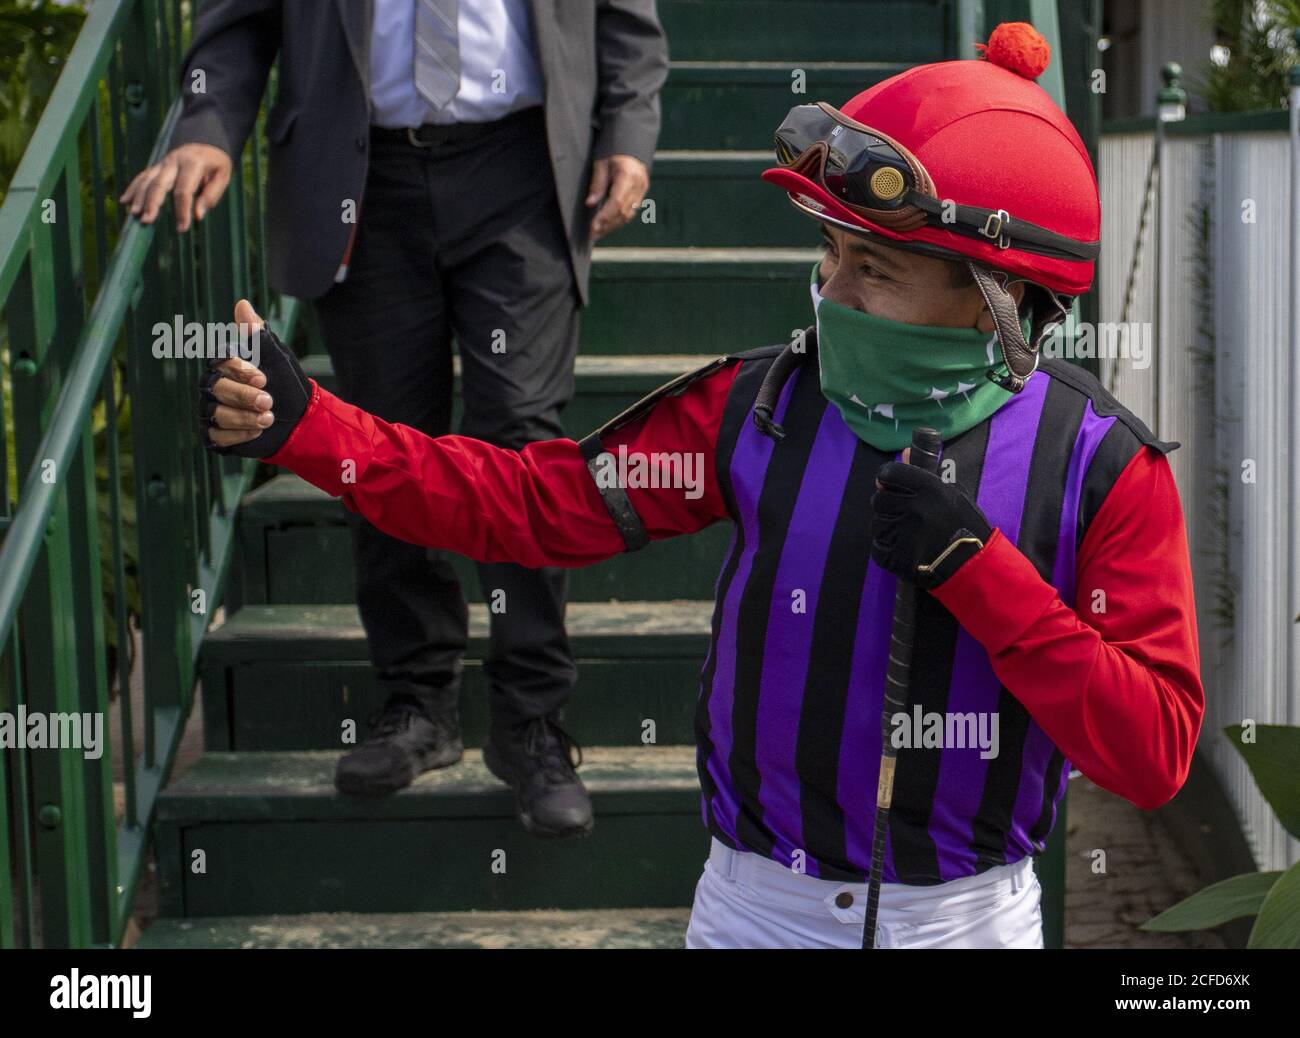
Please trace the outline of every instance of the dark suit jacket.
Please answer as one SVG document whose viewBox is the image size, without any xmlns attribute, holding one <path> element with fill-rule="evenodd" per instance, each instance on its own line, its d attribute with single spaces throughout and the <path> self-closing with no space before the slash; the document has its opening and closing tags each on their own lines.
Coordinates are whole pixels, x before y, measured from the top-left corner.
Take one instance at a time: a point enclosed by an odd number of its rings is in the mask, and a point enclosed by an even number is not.
<svg viewBox="0 0 1300 1038">
<path fill-rule="evenodd" d="M 271 65 L 279 53 L 277 96 L 268 118 L 269 159 L 266 221 L 271 282 L 276 289 L 299 298 L 316 298 L 331 287 L 353 225 L 342 221 L 344 199 L 361 203 L 368 165 L 370 0 L 207 0 L 198 12 L 183 75 L 184 110 L 170 143 L 206 142 L 238 157 L 254 124 Z M 545 91 L 545 112 L 552 169 L 580 296 L 586 302 L 590 262 L 589 221 L 594 211 L 583 204 L 593 158 L 629 153 L 650 166 L 660 126 L 659 91 L 667 74 L 667 46 L 652 0 L 530 0 Z M 195 93 L 194 69 L 206 76 L 203 93 Z"/>
</svg>

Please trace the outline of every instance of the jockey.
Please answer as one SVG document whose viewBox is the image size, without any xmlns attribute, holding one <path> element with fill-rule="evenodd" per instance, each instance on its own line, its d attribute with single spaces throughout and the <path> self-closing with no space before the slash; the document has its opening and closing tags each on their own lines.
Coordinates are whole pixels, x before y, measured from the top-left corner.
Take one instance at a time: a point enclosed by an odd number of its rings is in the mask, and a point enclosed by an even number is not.
<svg viewBox="0 0 1300 1038">
<path fill-rule="evenodd" d="M 1180 499 L 1162 441 L 1083 369 L 1042 354 L 1043 340 L 1093 279 L 1101 221 L 1097 181 L 1083 141 L 1035 80 L 1047 63 L 1047 43 L 1024 23 L 995 29 L 981 59 L 923 64 L 868 88 L 838 108 L 824 102 L 795 106 L 775 133 L 777 165 L 762 174 L 818 225 L 827 251 L 809 274 L 813 321 L 789 342 L 729 353 L 665 385 L 582 440 L 555 439 L 512 451 L 456 435 L 431 438 L 349 406 L 304 376 L 290 350 L 264 329 L 261 370 L 235 358 L 212 368 L 203 382 L 202 415 L 209 448 L 263 459 L 296 472 L 392 536 L 482 560 L 578 567 L 725 520 L 734 532 L 718 578 L 710 649 L 702 670 L 696 724 L 702 820 L 713 837 L 685 942 L 695 947 L 1042 947 L 1040 889 L 1031 865 L 1050 836 L 1071 769 L 1144 810 L 1165 804 L 1186 780 L 1204 709 L 1190 563 Z M 872 859 L 884 685 L 897 580 L 918 588 L 908 708 L 893 718 L 896 765 L 877 928 L 864 942 L 866 880 Z M 613 458 L 699 457 L 704 485 L 687 493 L 667 480 L 630 479 Z M 903 463 L 913 429 L 937 428 L 943 441 L 938 474 Z M 241 301 L 236 319 L 257 325 L 251 306 Z"/>
</svg>

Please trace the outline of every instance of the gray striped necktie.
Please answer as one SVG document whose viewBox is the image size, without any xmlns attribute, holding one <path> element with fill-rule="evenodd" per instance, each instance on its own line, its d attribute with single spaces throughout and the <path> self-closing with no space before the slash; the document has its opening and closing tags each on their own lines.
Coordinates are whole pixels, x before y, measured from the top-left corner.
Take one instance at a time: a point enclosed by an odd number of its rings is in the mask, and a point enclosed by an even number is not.
<svg viewBox="0 0 1300 1038">
<path fill-rule="evenodd" d="M 441 109 L 459 92 L 460 72 L 457 23 L 458 11 L 458 0 L 414 0 L 416 8 L 413 73 L 415 85 L 422 98 L 435 109 Z"/>
</svg>

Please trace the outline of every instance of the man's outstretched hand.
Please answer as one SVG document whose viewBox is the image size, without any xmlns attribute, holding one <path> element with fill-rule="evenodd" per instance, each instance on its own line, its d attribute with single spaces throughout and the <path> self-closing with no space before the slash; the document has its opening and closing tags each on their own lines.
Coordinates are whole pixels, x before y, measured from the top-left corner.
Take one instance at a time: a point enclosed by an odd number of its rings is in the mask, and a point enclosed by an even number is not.
<svg viewBox="0 0 1300 1038">
<path fill-rule="evenodd" d="M 305 412 L 310 399 L 311 385 L 292 351 L 266 327 L 249 302 L 241 299 L 235 307 L 235 322 L 258 334 L 260 367 L 238 357 L 211 362 L 199 384 L 200 423 L 203 428 L 205 447 L 217 453 L 257 458 L 267 457 L 281 448 Z"/>
</svg>

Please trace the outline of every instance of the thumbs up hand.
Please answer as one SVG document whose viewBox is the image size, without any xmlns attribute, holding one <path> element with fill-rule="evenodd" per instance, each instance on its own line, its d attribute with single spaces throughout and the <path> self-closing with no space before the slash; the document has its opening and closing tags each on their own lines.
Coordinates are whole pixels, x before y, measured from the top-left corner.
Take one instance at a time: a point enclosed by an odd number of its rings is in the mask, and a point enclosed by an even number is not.
<svg viewBox="0 0 1300 1038">
<path fill-rule="evenodd" d="M 258 366 L 238 357 L 211 362 L 199 383 L 200 422 L 204 429 L 204 446 L 215 453 L 257 458 L 269 457 L 282 447 L 306 410 L 312 388 L 295 355 L 264 323 L 247 300 L 240 300 L 235 309 L 235 322 L 250 329 L 256 337 Z"/>
</svg>

